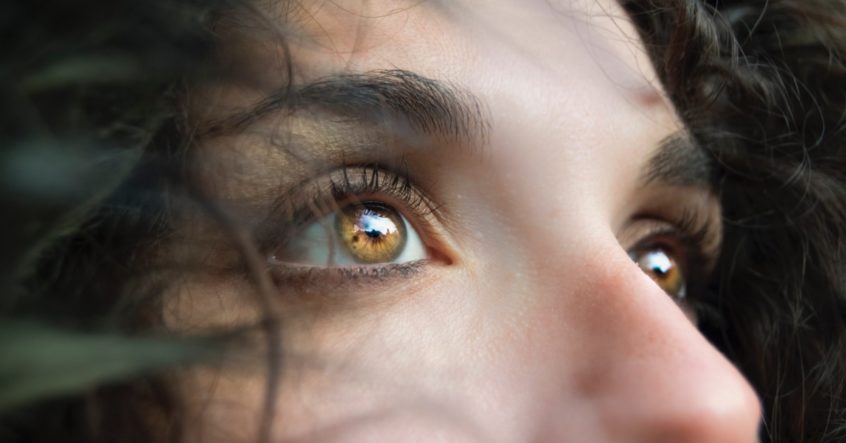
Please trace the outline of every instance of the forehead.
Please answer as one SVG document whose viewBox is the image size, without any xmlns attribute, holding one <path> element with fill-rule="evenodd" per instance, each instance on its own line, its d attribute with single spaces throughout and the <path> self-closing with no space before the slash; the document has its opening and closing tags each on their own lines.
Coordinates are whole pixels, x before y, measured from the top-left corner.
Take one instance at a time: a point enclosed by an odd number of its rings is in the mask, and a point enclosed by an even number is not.
<svg viewBox="0 0 846 443">
<path fill-rule="evenodd" d="M 298 88 L 334 75 L 402 70 L 451 85 L 475 97 L 482 106 L 491 133 L 486 168 L 510 171 L 490 186 L 535 193 L 539 186 L 580 192 L 610 201 L 623 199 L 662 140 L 680 128 L 671 104 L 665 98 L 637 33 L 621 6 L 610 0 L 534 0 L 364 1 L 338 0 L 330 1 L 264 2 L 260 9 L 226 19 L 221 24 L 229 55 L 240 74 L 246 73 L 250 80 L 243 88 L 226 84 L 212 108 L 226 114 L 233 110 L 247 109 L 290 81 Z M 433 161 L 431 157 L 453 159 L 459 151 L 433 145 L 426 156 L 408 158 L 421 164 Z M 226 148 L 240 155 L 258 150 L 252 142 L 249 151 L 237 144 Z M 548 177 L 542 184 L 524 177 Z"/>
<path fill-rule="evenodd" d="M 489 77 L 507 77 L 517 71 L 524 76 L 547 74 L 568 76 L 575 84 L 581 79 L 602 80 L 642 100 L 656 100 L 657 83 L 649 61 L 634 29 L 620 5 L 612 0 L 393 0 L 283 1 L 261 2 L 259 17 L 244 17 L 243 13 L 223 22 L 224 34 L 230 36 L 230 51 L 260 79 L 272 85 L 285 75 L 286 63 L 294 66 L 294 81 L 303 82 L 335 73 L 392 69 L 409 69 L 428 77 L 472 85 L 478 81 L 480 71 L 485 70 Z"/>
</svg>

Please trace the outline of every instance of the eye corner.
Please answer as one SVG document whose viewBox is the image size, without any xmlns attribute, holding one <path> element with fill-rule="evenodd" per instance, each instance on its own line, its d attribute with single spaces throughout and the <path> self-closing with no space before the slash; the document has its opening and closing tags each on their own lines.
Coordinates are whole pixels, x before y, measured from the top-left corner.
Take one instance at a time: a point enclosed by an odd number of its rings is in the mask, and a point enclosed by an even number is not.
<svg viewBox="0 0 846 443">
<path fill-rule="evenodd" d="M 429 257 L 428 262 L 439 266 L 448 267 L 456 265 L 457 261 L 457 254 L 453 253 L 451 248 L 447 247 L 437 248 L 427 245 L 425 245 L 428 257 Z M 448 251 L 444 251 L 445 248 Z"/>
</svg>

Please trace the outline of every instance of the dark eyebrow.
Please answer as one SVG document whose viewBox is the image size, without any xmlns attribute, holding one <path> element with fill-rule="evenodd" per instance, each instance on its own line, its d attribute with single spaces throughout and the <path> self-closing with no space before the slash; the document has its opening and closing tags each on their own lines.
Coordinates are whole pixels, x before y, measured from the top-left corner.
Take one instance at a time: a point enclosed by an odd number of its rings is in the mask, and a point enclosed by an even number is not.
<svg viewBox="0 0 846 443">
<path fill-rule="evenodd" d="M 703 149 L 683 130 L 664 139 L 657 150 L 648 161 L 642 180 L 644 184 L 649 184 L 657 181 L 667 185 L 680 186 L 688 186 L 709 189 L 713 188 L 711 161 Z"/>
<path fill-rule="evenodd" d="M 390 130 L 402 133 L 407 127 L 423 133 L 484 144 L 490 128 L 480 101 L 471 93 L 448 83 L 428 78 L 410 71 L 394 69 L 351 74 L 338 74 L 322 78 L 302 86 L 283 89 L 271 94 L 250 110 L 231 117 L 217 125 L 211 131 L 243 128 L 272 113 L 280 111 L 319 110 L 365 123 L 383 126 L 395 125 Z"/>
<path fill-rule="evenodd" d="M 428 134 L 474 142 L 482 145 L 487 141 L 490 125 L 480 100 L 470 92 L 449 83 L 429 78 L 407 70 L 394 69 L 332 75 L 298 87 L 283 88 L 270 94 L 254 107 L 216 123 L 203 132 L 210 134 L 242 129 L 269 115 L 282 111 L 289 112 L 306 109 L 318 109 L 373 125 L 389 126 L 393 132 L 402 133 L 406 127 Z M 642 177 L 643 185 L 658 181 L 666 185 L 712 188 L 712 171 L 709 158 L 701 147 L 684 130 L 666 137 L 648 162 Z"/>
</svg>

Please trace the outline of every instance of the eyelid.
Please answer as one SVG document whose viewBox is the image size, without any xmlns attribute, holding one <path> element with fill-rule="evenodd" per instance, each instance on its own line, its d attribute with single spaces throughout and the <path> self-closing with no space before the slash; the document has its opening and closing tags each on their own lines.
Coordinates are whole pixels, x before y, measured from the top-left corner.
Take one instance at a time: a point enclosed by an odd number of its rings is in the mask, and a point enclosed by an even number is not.
<svg viewBox="0 0 846 443">
<path fill-rule="evenodd" d="M 684 214 L 679 220 L 672 222 L 650 217 L 638 217 L 628 224 L 621 243 L 629 250 L 642 250 L 650 247 L 661 246 L 670 248 L 673 252 L 684 255 L 686 259 L 695 259 L 696 263 L 701 266 L 700 273 L 710 273 L 716 261 L 719 250 L 719 243 L 715 241 L 714 237 L 719 235 L 714 233 L 714 228 L 708 220 L 703 221 L 692 214 Z"/>
<path fill-rule="evenodd" d="M 288 264 L 271 266 L 271 272 L 274 278 L 287 284 L 302 287 L 335 287 L 342 285 L 370 284 L 374 281 L 389 281 L 396 278 L 406 278 L 424 272 L 429 260 L 418 260 L 410 262 L 379 265 L 370 265 L 354 267 L 321 267 L 305 265 Z"/>
<path fill-rule="evenodd" d="M 257 230 L 256 237 L 266 255 L 270 258 L 277 249 L 284 248 L 287 241 L 310 224 L 349 205 L 371 201 L 384 203 L 396 210 L 419 236 L 429 256 L 428 261 L 452 263 L 447 254 L 442 232 L 438 229 L 437 206 L 430 197 L 412 183 L 407 175 L 397 173 L 380 165 L 344 165 L 292 188 L 281 197 L 266 221 L 261 224 L 261 229 Z M 390 266 L 386 264 L 360 266 L 363 268 L 385 268 L 377 273 L 369 271 L 372 278 L 383 278 Z M 289 266 L 292 272 L 302 272 L 304 267 L 271 261 L 271 266 Z M 321 271 L 312 269 L 312 273 Z"/>
<path fill-rule="evenodd" d="M 685 298 L 676 301 L 690 319 L 696 323 L 713 309 L 709 283 L 719 252 L 719 244 L 714 238 L 720 239 L 720 232 L 714 232 L 715 227 L 713 218 L 707 218 L 699 213 L 681 211 L 673 222 L 653 216 L 637 216 L 629 222 L 618 237 L 628 253 L 643 253 L 653 249 L 662 249 L 672 254 L 681 268 L 685 284 Z"/>
</svg>

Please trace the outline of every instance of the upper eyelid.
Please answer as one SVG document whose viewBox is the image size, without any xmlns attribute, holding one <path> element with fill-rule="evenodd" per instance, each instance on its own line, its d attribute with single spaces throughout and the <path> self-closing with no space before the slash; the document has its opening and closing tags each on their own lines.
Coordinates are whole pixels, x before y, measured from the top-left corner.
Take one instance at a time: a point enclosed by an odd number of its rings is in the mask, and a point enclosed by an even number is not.
<svg viewBox="0 0 846 443">
<path fill-rule="evenodd" d="M 338 198 L 344 193 L 393 192 L 404 197 L 409 197 L 414 200 L 405 202 L 416 209 L 424 209 L 433 212 L 439 210 L 431 198 L 414 184 L 406 171 L 398 172 L 378 164 L 355 166 L 345 165 L 341 169 L 344 182 L 339 183 L 330 179 L 333 191 Z M 361 174 L 358 183 L 350 179 L 350 171 L 355 171 Z M 385 179 L 391 180 L 388 184 L 384 184 Z"/>
<path fill-rule="evenodd" d="M 681 237 L 686 241 L 701 246 L 705 254 L 716 256 L 720 251 L 722 231 L 721 221 L 710 212 L 710 208 L 697 206 L 685 206 L 681 204 L 668 209 L 664 208 L 641 212 L 631 217 L 620 231 L 627 234 L 636 229 L 639 235 L 634 239 L 629 236 L 628 240 L 635 240 L 629 247 L 633 247 L 647 237 L 659 235 L 675 235 Z"/>
<path fill-rule="evenodd" d="M 433 236 L 432 227 L 427 224 L 421 226 L 417 218 L 426 218 L 433 215 L 438 218 L 437 214 L 440 208 L 428 195 L 412 183 L 411 179 L 394 171 L 390 168 L 375 164 L 365 165 L 344 165 L 330 170 L 290 187 L 281 194 L 268 213 L 255 229 L 254 236 L 261 250 L 267 252 L 283 244 L 286 238 L 308 223 L 315 221 L 356 200 L 338 201 L 347 194 L 351 196 L 383 193 L 399 203 L 397 209 L 417 231 Z M 367 196 L 360 201 L 368 201 Z"/>
<path fill-rule="evenodd" d="M 639 210 L 628 216 L 628 220 L 620 231 L 625 231 L 629 225 L 647 223 L 673 227 L 681 233 L 701 244 L 706 253 L 717 256 L 721 247 L 722 233 L 722 224 L 720 204 L 713 192 L 699 188 L 694 188 L 683 186 L 654 186 L 643 189 L 637 203 Z"/>
<path fill-rule="evenodd" d="M 690 247 L 699 248 L 698 243 L 690 238 L 689 234 L 681 231 L 675 227 L 656 227 L 655 229 L 646 231 L 629 250 L 647 250 L 657 246 L 668 247 L 674 252 L 687 255 L 691 254 Z M 708 255 L 704 250 L 692 251 L 699 254 Z"/>
<path fill-rule="evenodd" d="M 682 304 L 695 313 L 697 318 L 708 308 L 709 283 L 712 278 L 716 263 L 717 257 L 714 253 L 702 249 L 701 240 L 694 237 L 690 233 L 682 232 L 678 226 L 661 221 L 662 225 L 646 231 L 632 246 L 627 249 L 630 253 L 634 251 L 647 252 L 657 247 L 673 255 L 676 262 L 682 269 L 686 292 Z"/>
<path fill-rule="evenodd" d="M 656 246 L 669 247 L 675 253 L 681 255 L 678 259 L 683 260 L 689 281 L 707 278 L 713 271 L 717 262 L 719 249 L 707 249 L 706 231 L 711 227 L 706 223 L 699 227 L 683 226 L 664 221 L 651 220 L 655 225 L 648 228 L 638 236 L 637 241 L 627 249 L 628 251 L 641 250 L 647 250 Z"/>
<path fill-rule="evenodd" d="M 338 181 L 335 176 L 329 174 L 329 184 L 332 189 L 332 195 L 319 195 L 321 191 L 317 189 L 315 195 L 318 199 L 330 197 L 340 204 L 332 209 L 339 209 L 346 204 L 365 202 L 369 200 L 380 200 L 376 197 L 369 197 L 369 195 L 382 194 L 381 197 L 387 196 L 392 199 L 399 200 L 394 208 L 407 218 L 436 214 L 441 207 L 436 205 L 429 195 L 418 186 L 404 173 L 399 173 L 379 165 L 346 165 L 339 169 L 343 181 Z M 360 174 L 358 180 L 350 179 L 351 173 Z M 412 210 L 410 215 L 406 209 Z"/>
</svg>

